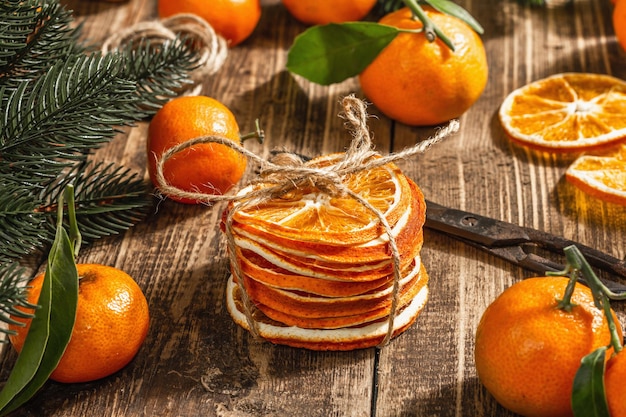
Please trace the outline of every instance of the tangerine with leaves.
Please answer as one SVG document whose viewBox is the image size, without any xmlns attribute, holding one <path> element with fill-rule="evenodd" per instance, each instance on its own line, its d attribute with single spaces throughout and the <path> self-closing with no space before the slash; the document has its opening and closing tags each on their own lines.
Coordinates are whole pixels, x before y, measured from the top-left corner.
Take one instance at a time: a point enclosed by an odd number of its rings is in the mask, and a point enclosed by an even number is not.
<svg viewBox="0 0 626 417">
<path fill-rule="evenodd" d="M 69 383 L 88 382 L 106 377 L 122 369 L 135 357 L 147 335 L 149 327 L 149 312 L 147 300 L 136 282 L 126 273 L 116 268 L 97 264 L 78 264 L 79 289 L 76 318 L 70 341 L 59 363 L 50 378 L 58 382 Z M 31 319 L 12 317 L 17 321 L 22 323 L 26 326 L 10 325 L 10 329 L 17 333 L 8 338 L 16 350 L 20 353 L 29 330 Z M 37 305 L 45 274 L 41 273 L 29 283 L 28 303 Z M 31 314 L 32 310 L 21 308 Z"/>
<path fill-rule="evenodd" d="M 172 16 L 177 14 L 188 13 L 194 14 L 202 18 L 213 27 L 216 33 L 226 39 L 230 47 L 236 46 L 245 40 L 252 34 L 260 19 L 261 15 L 261 9 L 260 0 L 211 0 L 210 2 L 205 0 L 158 0 L 158 11 L 159 17 L 164 18 Z"/>
<path fill-rule="evenodd" d="M 147 146 L 149 175 L 157 189 L 160 185 L 157 179 L 157 162 L 168 149 L 195 138 L 205 136 L 220 136 L 238 143 L 241 141 L 239 127 L 233 114 L 225 105 L 212 98 L 204 96 L 182 96 L 174 99 L 167 103 L 156 113 L 149 126 Z M 186 191 L 210 194 L 224 194 L 240 180 L 246 168 L 246 160 L 243 155 L 223 144 L 208 143 L 195 145 L 175 154 L 163 164 L 163 173 L 166 181 L 178 189 Z M 173 200 L 189 204 L 197 203 L 199 201 L 173 195 L 169 195 Z"/>
<path fill-rule="evenodd" d="M 481 95 L 487 83 L 488 75 L 488 66 L 484 46 L 478 34 L 459 18 L 439 12 L 430 7 L 423 7 L 424 11 L 428 17 L 453 43 L 455 47 L 454 52 L 440 39 L 430 42 L 422 31 L 423 25 L 407 7 L 384 16 L 379 23 L 413 31 L 398 34 L 393 40 L 366 68 L 359 76 L 360 85 L 366 97 L 385 115 L 404 124 L 420 126 L 436 125 L 460 116 L 472 106 Z"/>
<path fill-rule="evenodd" d="M 292 16 L 301 22 L 310 25 L 321 25 L 331 23 L 337 23 L 361 20 L 371 11 L 376 4 L 378 0 L 282 0 L 282 3 Z"/>
<path fill-rule="evenodd" d="M 626 386 L 623 381 L 626 381 L 626 350 L 622 349 L 619 353 L 610 358 L 606 365 L 605 376 L 605 392 L 611 417 L 626 417 Z"/>
<path fill-rule="evenodd" d="M 565 291 L 570 280 L 565 277 L 534 277 L 518 282 L 502 292 L 484 312 L 477 329 L 475 343 L 475 364 L 479 379 L 496 400 L 507 409 L 526 417 L 559 417 L 571 416 L 573 412 L 570 401 L 574 379 L 583 357 L 600 347 L 611 344 L 611 336 L 604 312 L 595 307 L 591 290 L 577 283 L 569 302 L 560 304 L 559 300 L 564 298 Z M 612 311 L 621 338 L 622 329 Z"/>
</svg>

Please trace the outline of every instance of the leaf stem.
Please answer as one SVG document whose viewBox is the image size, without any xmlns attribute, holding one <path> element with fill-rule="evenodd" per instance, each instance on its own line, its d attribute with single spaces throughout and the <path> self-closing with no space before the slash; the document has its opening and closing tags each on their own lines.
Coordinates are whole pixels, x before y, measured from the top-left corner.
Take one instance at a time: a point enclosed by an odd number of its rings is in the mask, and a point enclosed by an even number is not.
<svg viewBox="0 0 626 417">
<path fill-rule="evenodd" d="M 455 48 L 450 39 L 433 23 L 419 4 L 416 0 L 403 0 L 406 6 L 411 10 L 415 17 L 416 17 L 422 22 L 425 35 L 429 42 L 434 42 L 438 38 L 442 40 L 452 51 L 455 51 Z"/>
<path fill-rule="evenodd" d="M 240 136 L 241 143 L 249 139 L 251 139 L 256 138 L 260 144 L 263 144 L 265 136 L 264 130 L 260 128 L 260 123 L 259 119 L 255 119 L 255 130 L 251 132 L 241 135 Z"/>
<path fill-rule="evenodd" d="M 616 324 L 611 310 L 609 298 L 613 295 L 617 295 L 612 292 L 602 283 L 594 272 L 589 264 L 580 251 L 574 244 L 563 249 L 570 265 L 577 270 L 580 270 L 591 290 L 594 298 L 594 302 L 597 308 L 601 309 L 604 313 L 608 324 L 611 337 L 611 344 L 616 354 L 623 349 L 622 341 L 618 333 Z M 622 293 L 618 299 L 624 299 Z"/>
</svg>

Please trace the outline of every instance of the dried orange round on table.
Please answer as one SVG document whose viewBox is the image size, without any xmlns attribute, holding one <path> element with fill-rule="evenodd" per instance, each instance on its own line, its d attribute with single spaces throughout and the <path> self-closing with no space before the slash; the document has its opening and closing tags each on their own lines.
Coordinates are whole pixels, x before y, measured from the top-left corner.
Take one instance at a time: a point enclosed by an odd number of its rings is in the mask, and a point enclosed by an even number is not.
<svg viewBox="0 0 626 417">
<path fill-rule="evenodd" d="M 211 0 L 210 2 L 205 0 L 158 0 L 158 11 L 159 17 L 164 18 L 170 17 L 174 15 L 186 13 L 194 14 L 200 17 L 210 24 L 217 34 L 220 35 L 227 40 L 230 47 L 236 46 L 245 40 L 252 34 L 260 19 L 261 15 L 261 7 L 260 0 Z"/>
<path fill-rule="evenodd" d="M 364 18 L 373 8 L 376 4 L 377 0 L 282 0 L 282 3 L 292 16 L 301 22 L 310 25 L 321 25 L 331 23 L 338 23 L 352 21 L 358 21 Z"/>
<path fill-rule="evenodd" d="M 586 193 L 592 196 L 608 202 L 624 205 L 626 205 L 626 143 L 605 152 L 599 152 L 583 155 L 577 158 L 568 168 L 565 175 L 567 180 Z"/>
<path fill-rule="evenodd" d="M 563 298 L 569 279 L 562 277 L 536 277 L 523 280 L 506 289 L 485 311 L 477 327 L 475 342 L 475 364 L 479 380 L 502 406 L 518 414 L 528 417 L 572 417 L 571 397 L 573 382 L 582 358 L 599 347 L 608 346 L 612 340 L 604 312 L 595 307 L 592 292 L 588 287 L 577 284 L 571 299 L 572 305 L 569 311 L 558 307 L 558 300 Z M 619 337 L 622 338 L 622 329 L 613 312 Z"/>
<path fill-rule="evenodd" d="M 585 73 L 565 73 L 555 75 L 533 82 L 510 93 L 503 102 L 499 111 L 499 118 L 503 128 L 512 141 L 538 150 L 554 152 L 581 152 L 596 148 L 609 146 L 626 138 L 626 81 L 606 75 Z"/>
<path fill-rule="evenodd" d="M 165 104 L 155 115 L 149 125 L 147 144 L 148 172 L 153 183 L 158 189 L 159 185 L 156 175 L 157 163 L 162 157 L 163 153 L 177 145 L 202 136 L 219 136 L 233 141 L 237 143 L 241 142 L 238 125 L 234 115 L 225 105 L 212 98 L 204 96 L 182 96 L 174 99 Z M 242 154 L 225 145 L 213 143 L 197 144 L 175 154 L 163 164 L 163 173 L 166 181 L 171 185 L 183 191 L 211 194 L 223 194 L 239 182 L 246 169 L 246 159 Z M 173 195 L 167 195 L 174 200 L 190 205 L 199 201 Z"/>
<path fill-rule="evenodd" d="M 413 31 L 399 34 L 373 61 L 359 76 L 360 85 L 366 97 L 383 113 L 390 118 L 408 125 L 437 125 L 458 117 L 470 108 L 480 97 L 487 83 L 488 75 L 488 66 L 484 46 L 479 36 L 463 21 L 450 15 L 439 12 L 429 7 L 424 7 L 425 13 L 455 45 L 455 51 L 450 50 L 440 39 L 430 42 L 422 30 L 422 23 L 413 16 L 410 9 L 404 8 L 384 16 L 379 23 Z"/>
<path fill-rule="evenodd" d="M 78 264 L 79 289 L 76 318 L 70 341 L 57 367 L 51 375 L 51 379 L 59 382 L 70 383 L 87 382 L 106 377 L 120 370 L 135 357 L 147 335 L 149 326 L 149 313 L 147 301 L 139 286 L 128 274 L 116 268 L 97 264 Z M 29 329 L 31 320 L 13 317 L 26 326 L 13 325 L 9 328 L 17 333 L 8 337 L 10 341 L 17 351 L 21 351 Z M 43 272 L 29 283 L 28 303 L 37 305 L 44 277 Z"/>
<path fill-rule="evenodd" d="M 273 182 L 256 183 L 240 190 L 241 200 L 231 203 L 225 211 L 223 228 L 230 231 L 234 240 L 237 262 L 231 265 L 233 272 L 227 287 L 227 308 L 234 321 L 249 330 L 249 314 L 253 317 L 260 336 L 274 343 L 317 350 L 347 350 L 374 346 L 385 340 L 388 334 L 399 335 L 413 323 L 424 307 L 428 297 L 428 276 L 420 258 L 426 209 L 424 198 L 418 186 L 403 174 L 395 164 L 388 164 L 358 171 L 341 176 L 341 184 L 355 194 L 335 192 L 321 188 L 312 181 L 261 201 L 248 205 L 246 195 L 254 195 L 277 184 Z M 305 161 L 304 168 L 335 173 L 345 154 L 332 154 Z M 398 258 L 394 264 L 390 247 L 390 234 L 396 243 Z M 242 287 L 252 304 L 251 310 L 246 311 Z M 388 222 L 389 229 L 385 228 L 373 208 Z M 353 196 L 357 195 L 364 200 L 360 202 Z"/>
</svg>

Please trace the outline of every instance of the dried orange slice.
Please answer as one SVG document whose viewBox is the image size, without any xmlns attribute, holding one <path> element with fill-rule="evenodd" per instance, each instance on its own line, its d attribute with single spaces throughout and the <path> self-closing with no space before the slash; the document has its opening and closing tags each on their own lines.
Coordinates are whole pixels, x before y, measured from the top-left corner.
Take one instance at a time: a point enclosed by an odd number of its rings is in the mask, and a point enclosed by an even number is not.
<svg viewBox="0 0 626 417">
<path fill-rule="evenodd" d="M 565 73 L 551 76 L 531 83 L 514 91 L 507 96 L 500 107 L 499 116 L 503 128 L 512 140 L 535 149 L 556 152 L 580 152 L 611 145 L 626 139 L 626 82 L 607 75 L 584 73 Z"/>
<path fill-rule="evenodd" d="M 593 154 L 583 155 L 577 158 L 571 166 L 566 170 L 566 179 L 573 184 L 588 194 L 608 202 L 624 205 L 626 205 L 626 144 L 623 144 L 613 149 L 602 153 L 598 152 Z"/>
<path fill-rule="evenodd" d="M 297 241 L 344 245 L 348 243 L 365 243 L 380 235 L 383 229 L 376 215 L 350 196 L 331 196 L 311 186 L 296 189 L 278 198 L 236 211 L 234 221 L 280 236 Z M 406 178 L 397 166 L 389 164 L 384 166 L 358 172 L 347 176 L 343 181 L 344 186 L 361 196 L 382 213 L 390 224 L 394 224 L 410 204 L 411 190 Z M 313 159 L 305 164 L 310 167 L 325 168 L 332 172 L 334 163 L 339 162 L 343 154 L 334 154 Z M 274 184 L 257 184 L 242 189 L 239 194 L 244 195 L 254 190 L 272 186 Z"/>
</svg>

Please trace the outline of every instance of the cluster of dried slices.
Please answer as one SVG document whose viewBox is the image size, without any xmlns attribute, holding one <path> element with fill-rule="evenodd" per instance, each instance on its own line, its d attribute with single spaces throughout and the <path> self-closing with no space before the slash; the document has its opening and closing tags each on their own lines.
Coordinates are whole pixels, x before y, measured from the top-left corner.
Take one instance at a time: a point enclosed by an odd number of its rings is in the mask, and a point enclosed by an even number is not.
<svg viewBox="0 0 626 417">
<path fill-rule="evenodd" d="M 228 311 L 236 323 L 249 330 L 252 317 L 257 335 L 274 343 L 317 350 L 348 350 L 374 346 L 402 332 L 411 325 L 424 307 L 428 297 L 428 277 L 420 259 L 426 208 L 421 190 L 392 163 L 346 175 L 340 181 L 349 193 L 330 192 L 313 183 L 291 189 L 285 194 L 250 204 L 240 201 L 229 204 L 225 218 L 230 214 L 229 229 L 235 243 L 235 261 L 230 267 L 238 270 L 229 279 L 227 291 Z M 314 168 L 329 167 L 341 160 L 343 154 L 333 154 L 310 160 L 305 166 Z M 240 195 L 254 195 L 273 184 L 257 183 L 241 190 Z M 398 250 L 392 253 L 390 239 Z M 247 298 L 251 309 L 242 301 Z M 380 215 L 387 221 L 385 227 Z"/>
</svg>

